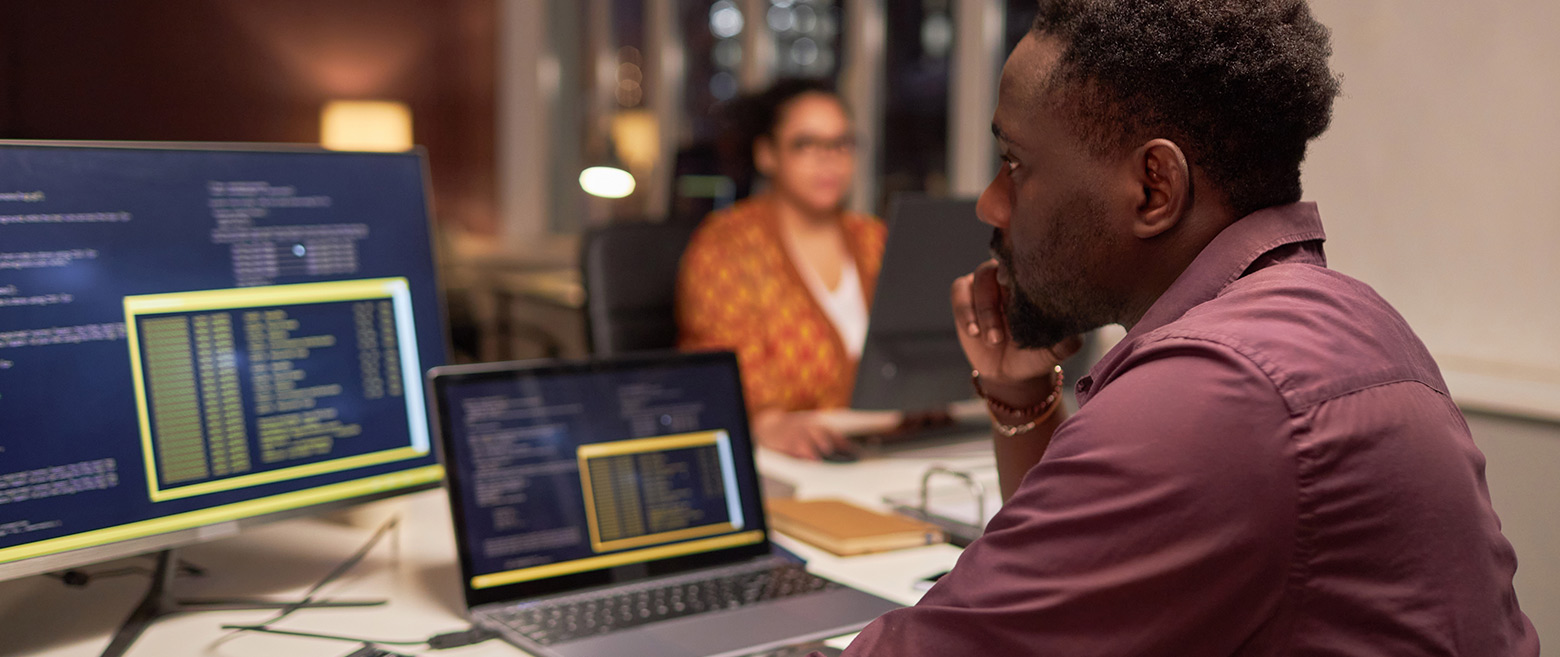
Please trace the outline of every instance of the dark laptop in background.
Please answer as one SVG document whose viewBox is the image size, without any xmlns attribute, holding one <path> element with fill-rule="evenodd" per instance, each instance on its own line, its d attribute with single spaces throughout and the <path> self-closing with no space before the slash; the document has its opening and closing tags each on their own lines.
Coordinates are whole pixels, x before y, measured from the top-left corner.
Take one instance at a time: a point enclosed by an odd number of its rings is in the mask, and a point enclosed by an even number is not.
<svg viewBox="0 0 1560 657">
<path fill-rule="evenodd" d="M 969 273 L 989 258 L 992 229 L 976 220 L 974 199 L 933 198 L 919 195 L 897 195 L 888 212 L 888 238 L 870 312 L 868 335 L 858 368 L 851 405 L 854 409 L 930 410 L 973 397 L 968 362 L 961 349 L 949 304 L 949 291 L 954 279 Z"/>
<path fill-rule="evenodd" d="M 468 616 L 534 655 L 574 656 L 740 655 L 853 632 L 898 604 L 810 575 L 798 564 L 771 553 L 735 356 L 729 353 L 674 354 L 668 353 L 583 361 L 540 361 L 440 367 L 428 374 L 454 521 Z"/>
</svg>

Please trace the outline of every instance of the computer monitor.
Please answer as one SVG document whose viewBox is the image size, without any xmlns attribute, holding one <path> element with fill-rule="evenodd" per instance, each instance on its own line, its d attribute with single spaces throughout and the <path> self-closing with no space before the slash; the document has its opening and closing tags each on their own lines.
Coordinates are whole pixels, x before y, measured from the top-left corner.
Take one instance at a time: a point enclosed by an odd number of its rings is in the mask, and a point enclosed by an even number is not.
<svg viewBox="0 0 1560 657">
<path fill-rule="evenodd" d="M 443 316 L 431 246 L 424 159 L 420 153 L 360 153 L 254 146 L 0 142 L 0 581 L 230 534 L 246 524 L 307 513 L 436 485 L 443 475 L 430 443 L 421 372 L 446 360 Z"/>
</svg>

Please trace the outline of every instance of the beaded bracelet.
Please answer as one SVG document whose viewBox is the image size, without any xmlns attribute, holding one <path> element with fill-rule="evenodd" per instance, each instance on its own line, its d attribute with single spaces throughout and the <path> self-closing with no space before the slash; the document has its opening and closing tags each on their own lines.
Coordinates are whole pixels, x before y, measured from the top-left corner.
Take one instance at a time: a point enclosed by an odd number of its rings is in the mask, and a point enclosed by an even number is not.
<svg viewBox="0 0 1560 657">
<path fill-rule="evenodd" d="M 1051 392 L 1044 401 L 1026 408 L 1016 408 L 988 396 L 980 385 L 980 374 L 978 370 L 972 371 L 972 383 L 976 394 L 986 402 L 989 411 L 1020 417 L 1033 416 L 1032 420 L 1016 425 L 1007 425 L 996 419 L 995 414 L 992 415 L 993 428 L 1004 437 L 1013 437 L 1033 430 L 1040 424 L 1054 415 L 1059 407 L 1064 383 L 1063 370 L 1059 364 L 1053 367 L 1054 386 Z"/>
</svg>

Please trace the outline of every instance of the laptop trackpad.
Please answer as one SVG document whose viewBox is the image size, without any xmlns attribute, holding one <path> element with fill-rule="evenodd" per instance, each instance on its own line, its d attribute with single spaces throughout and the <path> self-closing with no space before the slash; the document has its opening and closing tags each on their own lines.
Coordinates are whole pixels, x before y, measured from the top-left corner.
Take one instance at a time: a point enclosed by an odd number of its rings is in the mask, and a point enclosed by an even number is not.
<svg viewBox="0 0 1560 657">
<path fill-rule="evenodd" d="M 900 606 L 851 589 L 837 589 L 823 593 L 784 599 L 770 603 L 655 624 L 609 635 L 555 645 L 554 649 L 565 655 L 634 655 L 638 657 L 680 657 L 745 653 L 758 647 L 821 639 L 857 631 L 875 617 Z"/>
</svg>

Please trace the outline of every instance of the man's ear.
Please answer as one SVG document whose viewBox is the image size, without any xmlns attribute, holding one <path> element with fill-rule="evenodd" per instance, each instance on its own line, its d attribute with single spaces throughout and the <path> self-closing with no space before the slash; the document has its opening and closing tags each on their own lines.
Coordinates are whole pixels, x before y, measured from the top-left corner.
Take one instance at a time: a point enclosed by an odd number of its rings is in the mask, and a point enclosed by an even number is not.
<svg viewBox="0 0 1560 657">
<path fill-rule="evenodd" d="M 772 177 L 772 173 L 777 165 L 777 155 L 775 151 L 775 142 L 771 137 L 764 135 L 755 139 L 753 143 L 753 155 L 755 168 L 758 172 L 766 177 Z"/>
<path fill-rule="evenodd" d="M 1134 150 L 1132 161 L 1133 171 L 1142 190 L 1142 197 L 1137 205 L 1133 233 L 1139 239 L 1149 239 L 1165 233 L 1177 225 L 1192 206 L 1191 172 L 1186 157 L 1178 145 L 1168 139 L 1153 139 Z"/>
</svg>

